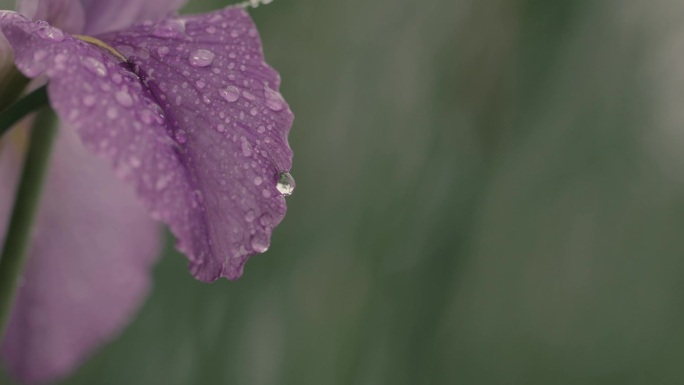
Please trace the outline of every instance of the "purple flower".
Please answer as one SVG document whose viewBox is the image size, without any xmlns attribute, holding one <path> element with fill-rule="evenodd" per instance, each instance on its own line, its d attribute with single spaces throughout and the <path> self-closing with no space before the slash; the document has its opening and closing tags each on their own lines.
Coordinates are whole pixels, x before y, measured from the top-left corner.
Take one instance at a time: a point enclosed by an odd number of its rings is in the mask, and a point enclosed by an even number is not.
<svg viewBox="0 0 684 385">
<path fill-rule="evenodd" d="M 156 220 L 167 224 L 178 240 L 177 247 L 190 258 L 190 270 L 197 279 L 208 283 L 222 277 L 237 279 L 250 255 L 267 251 L 273 229 L 282 219 L 286 211 L 285 198 L 295 186 L 288 173 L 293 156 L 286 139 L 294 116 L 278 91 L 280 77 L 264 60 L 257 30 L 246 12 L 238 6 L 203 15 L 160 17 L 182 5 L 179 0 L 80 0 L 21 1 L 19 11 L 41 21 L 35 22 L 18 13 L 0 10 L 0 28 L 13 49 L 17 68 L 29 78 L 47 77 L 50 102 L 63 123 L 50 169 L 25 276 L 2 349 L 3 358 L 11 373 L 25 382 L 41 383 L 65 376 L 102 343 L 112 338 L 128 321 L 146 295 L 149 284 L 149 270 L 159 252 L 160 238 Z M 7 218 L 14 185 L 20 162 L 17 151 L 5 143 L 0 152 L 0 218 Z M 6 231 L 0 221 L 0 235 Z"/>
</svg>

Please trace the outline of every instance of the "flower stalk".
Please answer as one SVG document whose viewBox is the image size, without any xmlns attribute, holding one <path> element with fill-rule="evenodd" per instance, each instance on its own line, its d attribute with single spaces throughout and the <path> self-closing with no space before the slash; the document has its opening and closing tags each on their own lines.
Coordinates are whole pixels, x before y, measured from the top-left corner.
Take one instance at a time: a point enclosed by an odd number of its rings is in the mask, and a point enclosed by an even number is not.
<svg viewBox="0 0 684 385">
<path fill-rule="evenodd" d="M 33 226 L 40 201 L 41 194 L 53 142 L 56 135 L 55 117 L 53 112 L 49 107 L 44 107 L 37 114 L 35 122 L 30 134 L 29 145 L 11 216 L 0 259 L 0 340 L 2 342 L 21 279 L 31 238 Z"/>
<path fill-rule="evenodd" d="M 0 114 L 0 137 L 11 128 L 20 120 L 30 113 L 48 104 L 48 99 L 46 86 L 42 86 L 15 102 Z"/>
</svg>

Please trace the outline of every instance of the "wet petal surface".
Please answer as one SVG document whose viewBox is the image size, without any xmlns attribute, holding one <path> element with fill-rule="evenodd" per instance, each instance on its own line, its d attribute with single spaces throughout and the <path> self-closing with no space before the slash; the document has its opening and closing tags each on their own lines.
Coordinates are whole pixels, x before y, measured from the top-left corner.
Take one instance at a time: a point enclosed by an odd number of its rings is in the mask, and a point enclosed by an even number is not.
<svg viewBox="0 0 684 385">
<path fill-rule="evenodd" d="M 200 280 L 210 282 L 222 276 L 234 279 L 241 275 L 247 257 L 268 249 L 272 230 L 282 219 L 286 210 L 283 190 L 279 186 L 282 173 L 290 171 L 292 155 L 286 140 L 294 116 L 278 91 L 278 74 L 264 62 L 258 33 L 244 9 L 229 8 L 219 12 L 140 24 L 125 31 L 100 37 L 130 60 L 124 64 L 107 51 L 73 38 L 41 23 L 32 23 L 16 14 L 8 14 L 0 21 L 5 34 L 14 47 L 17 65 L 27 76 L 34 77 L 44 73 L 50 77 L 49 92 L 53 106 L 63 120 L 74 126 L 88 148 L 109 159 L 120 177 L 132 183 L 153 217 L 168 224 L 178 239 L 178 248 L 190 258 L 192 274 Z"/>
<path fill-rule="evenodd" d="M 88 153 L 71 130 L 62 127 L 56 142 L 24 275 L 2 348 L 2 360 L 11 374 L 26 383 L 44 383 L 66 376 L 102 344 L 112 339 L 128 324 L 148 293 L 152 265 L 161 251 L 160 226 L 148 217 L 131 188 L 117 179 L 106 162 Z M 10 141 L 0 148 L 0 177 L 4 181 L 0 192 L 0 246 L 5 233 L 20 164 L 19 147 Z"/>
</svg>

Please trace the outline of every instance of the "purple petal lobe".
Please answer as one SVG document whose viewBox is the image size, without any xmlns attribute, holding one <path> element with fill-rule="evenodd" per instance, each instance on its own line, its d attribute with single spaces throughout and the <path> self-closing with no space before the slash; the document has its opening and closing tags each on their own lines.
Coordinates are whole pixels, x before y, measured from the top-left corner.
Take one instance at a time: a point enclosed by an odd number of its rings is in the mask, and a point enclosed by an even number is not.
<svg viewBox="0 0 684 385">
<path fill-rule="evenodd" d="M 70 33 L 81 33 L 85 25 L 85 11 L 80 1 L 72 0 L 19 0 L 17 7 L 18 12 L 34 20 L 43 20 L 48 22 L 53 26 Z"/>
<path fill-rule="evenodd" d="M 36 76 L 44 72 L 50 77 L 49 92 L 53 106 L 63 120 L 75 127 L 88 148 L 109 159 L 120 177 L 132 183 L 153 217 L 167 223 L 178 240 L 177 247 L 188 256 L 193 275 L 203 281 L 213 281 L 219 277 L 238 278 L 249 256 L 267 250 L 272 229 L 282 220 L 286 209 L 281 174 L 290 171 L 292 155 L 286 139 L 294 116 L 278 91 L 279 75 L 265 63 L 256 29 L 245 10 L 229 8 L 219 12 L 140 24 L 121 32 L 99 37 L 129 59 L 128 63 L 121 63 L 105 51 L 66 35 L 62 41 L 50 40 L 38 32 L 42 25 L 30 22 L 15 14 L 0 19 L 3 31 L 14 48 L 17 66 L 28 76 Z M 34 58 L 37 52 L 47 52 L 39 62 Z"/>
<path fill-rule="evenodd" d="M 45 383 L 66 376 L 83 362 L 94 350 L 117 335 L 128 323 L 145 298 L 149 288 L 151 266 L 159 254 L 161 242 L 159 225 L 149 218 L 130 187 L 117 179 L 106 162 L 88 153 L 73 132 L 67 128 L 62 128 L 55 147 L 38 217 L 27 266 L 2 348 L 2 360 L 12 375 L 26 383 Z M 8 215 L 20 160 L 17 149 L 5 146 L 0 149 L 0 176 L 3 182 L 0 192 L 0 217 L 4 221 Z M 0 226 L 0 236 L 6 232 L 4 222 Z"/>
<path fill-rule="evenodd" d="M 187 0 L 56 0 L 19 0 L 17 10 L 22 14 L 33 20 L 45 20 L 52 25 L 70 33 L 93 35 L 122 29 L 138 21 L 159 19 L 179 9 Z"/>
<path fill-rule="evenodd" d="M 86 17 L 86 22 L 84 33 L 90 35 L 119 30 L 129 26 L 135 22 L 147 20 L 156 20 L 176 11 L 188 1 L 185 0 L 80 0 L 85 9 Z"/>
</svg>

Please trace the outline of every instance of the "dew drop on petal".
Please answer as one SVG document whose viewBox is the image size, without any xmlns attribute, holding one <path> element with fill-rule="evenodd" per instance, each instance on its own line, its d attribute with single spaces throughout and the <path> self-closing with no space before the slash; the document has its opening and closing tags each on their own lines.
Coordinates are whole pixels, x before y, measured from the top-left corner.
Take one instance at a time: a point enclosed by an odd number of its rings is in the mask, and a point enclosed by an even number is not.
<svg viewBox="0 0 684 385">
<path fill-rule="evenodd" d="M 169 52 L 169 48 L 166 46 L 161 46 L 157 48 L 157 52 L 160 58 L 162 58 L 166 56 Z"/>
<path fill-rule="evenodd" d="M 173 37 L 177 37 L 185 33 L 185 22 L 181 20 L 170 19 L 166 19 L 158 23 L 153 29 L 152 33 L 154 36 L 161 37 L 169 38 Z"/>
<path fill-rule="evenodd" d="M 85 57 L 81 63 L 87 69 L 91 72 L 101 77 L 107 76 L 107 70 L 104 64 L 100 61 L 94 58 L 90 57 Z"/>
<path fill-rule="evenodd" d="M 116 119 L 118 116 L 118 110 L 114 107 L 109 107 L 106 112 L 106 116 L 111 119 Z"/>
<path fill-rule="evenodd" d="M 39 28 L 36 33 L 44 39 L 59 42 L 64 39 L 64 33 L 60 30 L 51 26 L 45 21 L 38 21 Z"/>
<path fill-rule="evenodd" d="M 267 100 L 266 103 L 269 108 L 274 111 L 280 111 L 283 109 L 283 105 L 281 102 L 274 100 Z"/>
<path fill-rule="evenodd" d="M 33 59 L 36 61 L 40 61 L 44 59 L 48 54 L 46 51 L 42 50 L 37 50 L 33 55 Z"/>
<path fill-rule="evenodd" d="M 227 87 L 219 89 L 219 93 L 226 101 L 230 102 L 234 102 L 238 100 L 240 95 L 239 91 L 237 87 L 231 86 L 227 86 Z"/>
<path fill-rule="evenodd" d="M 245 98 L 249 100 L 255 100 L 255 96 L 251 93 L 248 91 L 243 91 L 243 93 L 242 93 Z"/>
<path fill-rule="evenodd" d="M 246 157 L 248 157 L 252 155 L 252 147 L 250 143 L 243 137 L 241 140 L 242 141 L 241 146 L 242 154 Z"/>
<path fill-rule="evenodd" d="M 125 107 L 129 107 L 133 106 L 133 100 L 131 96 L 128 92 L 124 91 L 117 91 L 115 94 L 115 99 L 116 99 L 118 103 Z"/>
<path fill-rule="evenodd" d="M 267 213 L 264 213 L 260 218 L 259 222 L 260 222 L 262 226 L 269 227 L 271 227 L 273 223 L 273 219 L 271 215 Z"/>
<path fill-rule="evenodd" d="M 96 97 L 93 95 L 85 95 L 82 100 L 84 105 L 88 107 L 92 106 L 94 105 L 96 101 Z"/>
<path fill-rule="evenodd" d="M 184 131 L 180 130 L 179 131 L 175 133 L 175 139 L 178 143 L 183 144 L 187 142 L 187 135 Z"/>
<path fill-rule="evenodd" d="M 259 176 L 256 176 L 253 181 L 255 182 L 253 183 L 257 186 L 261 185 L 263 182 L 263 178 Z"/>
<path fill-rule="evenodd" d="M 254 251 L 258 253 L 262 253 L 268 250 L 269 246 L 269 240 L 268 238 L 265 234 L 261 233 L 256 233 L 258 234 L 253 235 L 251 239 L 251 246 Z"/>
<path fill-rule="evenodd" d="M 271 89 L 266 85 L 264 90 L 264 94 L 266 98 L 266 103 L 268 107 L 274 111 L 281 111 L 283 108 L 283 99 L 281 95 L 277 92 Z"/>
<path fill-rule="evenodd" d="M 292 194 L 295 188 L 295 182 L 293 177 L 289 173 L 285 172 L 281 172 L 279 175 L 278 180 L 276 187 L 279 192 L 284 196 L 288 196 Z"/>
<path fill-rule="evenodd" d="M 255 213 L 253 210 L 249 210 L 245 215 L 245 220 L 248 222 L 253 222 L 256 217 Z"/>
<path fill-rule="evenodd" d="M 195 51 L 190 55 L 189 60 L 190 64 L 197 67 L 204 67 L 208 66 L 213 62 L 215 55 L 214 53 L 208 50 L 200 49 Z"/>
</svg>

